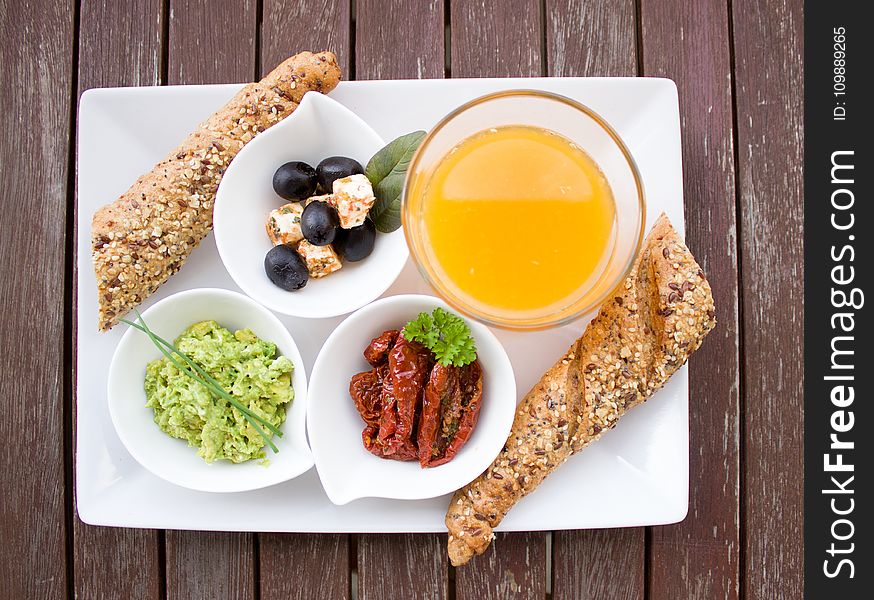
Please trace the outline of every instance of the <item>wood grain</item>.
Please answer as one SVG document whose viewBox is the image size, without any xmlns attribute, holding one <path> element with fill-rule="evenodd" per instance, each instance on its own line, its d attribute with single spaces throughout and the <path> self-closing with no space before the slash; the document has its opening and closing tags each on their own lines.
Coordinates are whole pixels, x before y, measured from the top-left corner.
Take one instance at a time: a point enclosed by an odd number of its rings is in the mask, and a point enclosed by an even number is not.
<svg viewBox="0 0 874 600">
<path fill-rule="evenodd" d="M 342 72 L 343 79 L 350 79 L 350 36 L 351 29 L 350 2 L 346 0 L 309 0 L 305 2 L 294 0 L 263 0 L 263 17 L 261 33 L 260 69 L 263 76 L 289 56 L 304 50 L 316 51 L 327 50 L 334 52 L 337 56 Z"/>
<path fill-rule="evenodd" d="M 94 0 L 82 0 L 80 7 L 78 93 L 90 88 L 129 85 L 156 85 L 161 83 L 161 66 L 163 14 L 160 0 L 149 0 L 137 3 L 101 2 Z M 87 526 L 76 517 L 74 521 L 74 557 L 75 595 L 80 598 L 105 598 L 158 599 L 161 591 L 163 566 L 159 561 L 160 549 L 158 533 L 152 530 L 122 529 Z"/>
<path fill-rule="evenodd" d="M 211 599 L 231 598 L 239 600 L 256 597 L 255 575 L 256 571 L 252 534 L 219 532 L 166 531 L 166 578 L 167 600 Z"/>
<path fill-rule="evenodd" d="M 444 74 L 444 8 L 442 0 L 356 0 L 356 79 L 405 79 L 442 78 Z"/>
<path fill-rule="evenodd" d="M 143 0 L 135 2 L 118 2 L 103 0 L 80 0 L 79 92 L 95 87 L 157 85 L 161 82 L 161 64 L 163 13 L 161 0 Z"/>
<path fill-rule="evenodd" d="M 362 600 L 382 600 L 388 598 L 400 598 L 412 600 L 448 598 L 448 565 L 445 548 L 445 536 L 426 534 L 369 534 L 360 536 L 358 547 L 358 579 L 359 583 L 358 598 Z"/>
<path fill-rule="evenodd" d="M 168 84 L 195 84 L 249 82 L 255 78 L 256 50 L 256 0 L 170 0 L 168 75 Z"/>
<path fill-rule="evenodd" d="M 644 598 L 644 574 L 645 538 L 641 528 L 554 532 L 553 538 L 553 600 L 632 600 Z"/>
<path fill-rule="evenodd" d="M 633 0 L 600 0 L 589 2 L 578 0 L 546 0 L 546 39 L 548 74 L 552 76 L 633 76 L 637 74 L 636 16 Z M 645 528 L 615 530 L 558 531 L 553 534 L 552 557 L 553 585 L 553 600 L 625 600 L 644 599 L 645 548 Z"/>
<path fill-rule="evenodd" d="M 310 534 L 260 534 L 260 600 L 310 600 L 317 599 L 348 600 L 350 596 L 350 567 L 348 535 Z"/>
<path fill-rule="evenodd" d="M 0 284 L 2 347 L 0 389 L 0 438 L 3 444 L 0 489 L 0 539 L 7 554 L 0 563 L 1 593 L 11 598 L 47 598 L 67 595 L 65 488 L 64 415 L 64 243 L 66 226 L 70 115 L 73 61 L 73 7 L 68 3 L 33 1 L 0 5 L 3 41 L 0 74 L 0 109 L 6 117 L 0 140 L 0 212 L 4 233 L 0 238 L 0 266 L 4 275 Z"/>
<path fill-rule="evenodd" d="M 450 13 L 451 17 L 450 38 L 451 73 L 453 77 L 512 77 L 537 76 L 543 74 L 542 21 L 539 0 L 452 0 Z"/>
<path fill-rule="evenodd" d="M 803 430 L 803 227 L 803 6 L 801 0 L 735 0 L 732 5 L 736 80 L 738 178 L 741 222 L 740 235 L 744 344 L 744 472 L 743 509 L 744 597 L 753 600 L 778 597 L 800 598 L 803 591 Z"/>
<path fill-rule="evenodd" d="M 475 558 L 468 566 L 460 567 L 455 569 L 456 589 L 456 599 L 461 600 L 502 600 L 508 598 L 539 600 L 545 598 L 547 592 L 546 569 L 546 536 L 538 531 L 512 534 L 497 534 L 496 538 L 484 554 Z"/>
<path fill-rule="evenodd" d="M 707 0 L 691 3 L 680 0 L 644 0 L 641 4 L 641 32 L 644 75 L 674 78 L 679 90 L 682 133 L 687 242 L 710 280 L 717 309 L 717 326 L 690 361 L 690 501 L 688 517 L 681 524 L 651 528 L 647 596 L 653 600 L 685 598 L 704 599 L 720 598 L 733 599 L 739 596 L 739 350 L 737 256 L 734 154 L 732 135 L 732 96 L 727 7 L 723 0 Z"/>
<path fill-rule="evenodd" d="M 558 77 L 584 76 L 588 77 L 607 76 L 612 77 L 637 75 L 637 61 L 635 6 L 634 0 L 546 0 L 546 46 L 548 75 Z"/>
<path fill-rule="evenodd" d="M 542 19 L 540 2 L 535 0 L 491 0 L 483 1 L 461 0 L 451 2 L 450 52 L 452 77 L 544 76 L 545 50 L 542 43 Z M 539 593 L 539 585 L 545 585 L 547 577 L 546 534 L 541 532 L 508 534 L 502 537 L 500 556 L 495 559 L 493 547 L 488 554 L 474 558 L 469 564 L 456 570 L 456 596 L 473 598 L 494 586 L 502 586 L 505 598 L 528 597 L 531 592 Z M 520 576 L 518 569 L 523 563 L 529 569 L 522 586 L 511 586 L 502 584 Z"/>
<path fill-rule="evenodd" d="M 80 522 L 76 530 L 75 567 L 75 598 L 113 600 L 121 598 L 133 600 L 162 600 L 163 570 L 156 532 L 149 530 L 88 526 Z"/>
</svg>

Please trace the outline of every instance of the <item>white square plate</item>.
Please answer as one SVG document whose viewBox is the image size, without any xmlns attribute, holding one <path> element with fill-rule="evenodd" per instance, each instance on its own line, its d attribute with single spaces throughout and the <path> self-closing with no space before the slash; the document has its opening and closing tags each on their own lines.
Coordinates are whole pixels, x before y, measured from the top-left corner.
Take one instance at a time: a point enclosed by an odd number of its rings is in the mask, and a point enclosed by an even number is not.
<svg viewBox="0 0 874 600">
<path fill-rule="evenodd" d="M 123 328 L 98 334 L 96 288 L 90 260 L 90 222 L 95 209 L 121 195 L 137 177 L 165 156 L 189 131 L 228 100 L 240 85 L 94 89 L 81 97 L 79 116 L 78 181 L 78 303 L 76 492 L 79 517 L 88 524 L 177 529 L 305 532 L 445 532 L 444 518 L 448 497 L 414 501 L 366 499 L 335 507 L 325 495 L 314 469 L 294 480 L 257 491 L 229 494 L 201 493 L 175 486 L 150 474 L 133 460 L 116 436 L 109 416 L 106 392 L 107 368 Z M 556 471 L 535 493 L 520 502 L 498 528 L 503 531 L 593 528 L 671 523 L 684 519 L 688 504 L 688 378 L 685 366 L 653 399 L 626 415 L 614 430 Z M 558 92 L 588 105 L 609 121 L 628 145 L 640 169 L 645 186 L 648 225 L 664 210 L 682 234 L 684 221 L 678 100 L 675 85 L 670 80 L 633 78 L 538 78 L 343 82 L 330 96 L 352 109 L 387 140 L 416 129 L 428 129 L 453 108 L 484 93 L 513 88 L 532 88 Z M 585 318 L 559 329 L 534 333 L 496 332 L 514 364 L 520 398 L 585 328 Z M 237 289 L 221 264 L 211 233 L 189 259 L 185 267 L 144 304 L 184 289 L 207 286 Z M 342 318 L 311 320 L 280 316 L 298 343 L 307 370 L 311 368 L 322 342 Z M 386 295 L 402 293 L 432 293 L 410 263 Z"/>
</svg>

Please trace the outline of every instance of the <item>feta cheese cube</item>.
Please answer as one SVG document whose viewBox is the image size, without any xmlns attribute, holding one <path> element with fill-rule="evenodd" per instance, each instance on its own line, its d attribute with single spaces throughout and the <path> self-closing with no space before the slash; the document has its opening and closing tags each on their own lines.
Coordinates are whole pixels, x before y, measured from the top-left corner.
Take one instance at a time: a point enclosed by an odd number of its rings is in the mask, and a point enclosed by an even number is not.
<svg viewBox="0 0 874 600">
<path fill-rule="evenodd" d="M 327 203 L 334 206 L 334 199 L 332 194 L 321 195 L 313 196 L 304 201 L 304 206 L 308 205 L 313 202 L 319 201 Z"/>
<path fill-rule="evenodd" d="M 337 210 L 342 228 L 349 229 L 363 224 L 368 213 L 375 202 L 375 198 L 372 187 L 366 175 L 357 174 L 335 180 L 333 184 L 333 204 Z"/>
<path fill-rule="evenodd" d="M 297 248 L 298 253 L 304 260 L 311 278 L 320 278 L 336 271 L 342 267 L 341 261 L 331 245 L 319 246 L 314 245 L 304 239 L 299 244 Z"/>
<path fill-rule="evenodd" d="M 274 245 L 289 244 L 294 244 L 303 239 L 303 235 L 301 231 L 300 221 L 303 210 L 303 206 L 298 202 L 292 202 L 270 212 L 266 225 L 267 234 Z"/>
</svg>

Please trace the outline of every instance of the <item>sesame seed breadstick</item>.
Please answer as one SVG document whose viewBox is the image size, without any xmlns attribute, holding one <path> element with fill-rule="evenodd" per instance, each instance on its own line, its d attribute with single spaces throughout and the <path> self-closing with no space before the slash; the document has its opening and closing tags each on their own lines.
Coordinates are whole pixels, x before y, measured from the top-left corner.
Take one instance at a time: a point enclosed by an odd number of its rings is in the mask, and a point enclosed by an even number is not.
<svg viewBox="0 0 874 600">
<path fill-rule="evenodd" d="M 260 132 L 279 122 L 294 111 L 308 91 L 329 92 L 338 84 L 341 73 L 335 57 L 331 52 L 314 53 L 303 52 L 286 60 L 259 82 L 247 84 L 224 106 L 203 123 L 150 172 L 142 176 L 116 201 L 99 209 L 92 220 L 92 255 L 98 290 L 98 325 L 101 330 L 108 330 L 125 314 L 145 299 L 179 269 L 192 251 L 211 230 L 215 196 L 221 177 L 240 149 Z"/>
<path fill-rule="evenodd" d="M 701 269 L 664 214 L 652 228 L 628 277 L 613 297 L 607 301 L 581 337 L 520 402 L 507 444 L 491 466 L 478 478 L 454 494 L 445 521 L 449 531 L 448 552 L 452 565 L 459 566 L 485 551 L 494 537 L 493 531 L 514 504 L 529 493 L 566 460 L 614 426 L 625 411 L 647 400 L 682 366 L 715 325 L 714 308 L 710 287 Z"/>
</svg>

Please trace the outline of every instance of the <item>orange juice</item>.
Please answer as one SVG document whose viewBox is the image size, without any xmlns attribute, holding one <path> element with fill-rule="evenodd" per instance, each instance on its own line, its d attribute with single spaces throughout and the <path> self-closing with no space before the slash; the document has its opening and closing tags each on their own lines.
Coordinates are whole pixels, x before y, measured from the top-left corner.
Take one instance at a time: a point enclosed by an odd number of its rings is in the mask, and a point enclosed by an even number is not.
<svg viewBox="0 0 874 600">
<path fill-rule="evenodd" d="M 505 126 L 476 133 L 452 149 L 423 180 L 414 184 L 423 195 L 423 215 L 428 248 L 437 266 L 455 286 L 454 292 L 475 306 L 487 307 L 503 313 L 539 315 L 565 308 L 596 282 L 608 262 L 612 249 L 616 219 L 614 198 L 607 181 L 595 162 L 570 140 L 554 132 L 532 126 Z"/>
</svg>

